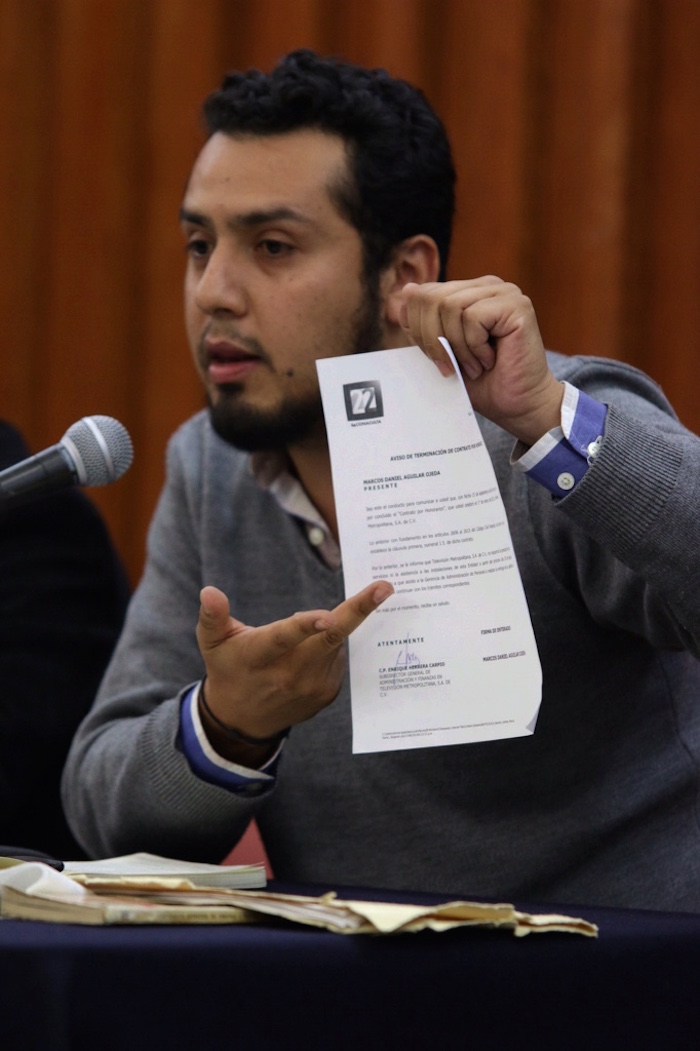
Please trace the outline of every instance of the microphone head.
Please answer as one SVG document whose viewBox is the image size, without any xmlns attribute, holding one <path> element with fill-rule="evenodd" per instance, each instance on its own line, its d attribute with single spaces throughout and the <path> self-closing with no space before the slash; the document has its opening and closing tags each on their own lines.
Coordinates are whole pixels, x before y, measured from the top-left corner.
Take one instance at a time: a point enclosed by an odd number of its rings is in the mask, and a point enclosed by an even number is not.
<svg viewBox="0 0 700 1051">
<path fill-rule="evenodd" d="M 74 463 L 78 476 L 78 480 L 81 485 L 98 486 L 109 484 L 123 475 L 130 468 L 133 458 L 133 447 L 129 433 L 121 423 L 112 417 L 100 415 L 96 415 L 82 418 L 69 427 L 60 443 L 68 453 Z"/>
</svg>

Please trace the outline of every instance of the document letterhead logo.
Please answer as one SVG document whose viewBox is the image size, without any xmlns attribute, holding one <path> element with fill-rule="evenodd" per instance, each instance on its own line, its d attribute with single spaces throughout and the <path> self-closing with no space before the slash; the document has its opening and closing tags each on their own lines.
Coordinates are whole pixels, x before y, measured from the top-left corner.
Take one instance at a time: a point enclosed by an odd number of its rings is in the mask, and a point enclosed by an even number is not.
<svg viewBox="0 0 700 1051">
<path fill-rule="evenodd" d="M 383 403 L 380 383 L 376 381 L 366 381 L 343 385 L 344 394 L 347 417 L 350 421 L 364 420 L 383 416 Z"/>
</svg>

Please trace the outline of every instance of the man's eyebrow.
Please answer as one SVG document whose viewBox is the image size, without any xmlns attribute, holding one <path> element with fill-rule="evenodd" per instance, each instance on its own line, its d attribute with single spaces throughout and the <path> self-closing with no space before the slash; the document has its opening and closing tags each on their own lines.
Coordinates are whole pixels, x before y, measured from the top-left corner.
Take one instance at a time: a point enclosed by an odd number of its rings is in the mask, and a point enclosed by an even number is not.
<svg viewBox="0 0 700 1051">
<path fill-rule="evenodd" d="M 280 207 L 264 210 L 262 209 L 240 214 L 231 218 L 227 225 L 234 227 L 250 228 L 281 220 L 285 220 L 307 224 L 313 222 L 309 217 L 287 206 Z"/>
<path fill-rule="evenodd" d="M 185 208 L 186 207 L 181 207 L 179 217 L 181 223 L 189 223 L 193 225 L 202 226 L 208 225 L 206 218 L 202 215 Z"/>
<path fill-rule="evenodd" d="M 234 215 L 227 220 L 226 225 L 232 229 L 250 229 L 272 222 L 284 220 L 306 224 L 310 224 L 314 221 L 304 214 L 286 206 L 281 206 L 276 208 L 255 210 Z M 201 214 L 182 207 L 180 211 L 180 222 L 206 227 L 211 225 L 211 221 Z"/>
</svg>

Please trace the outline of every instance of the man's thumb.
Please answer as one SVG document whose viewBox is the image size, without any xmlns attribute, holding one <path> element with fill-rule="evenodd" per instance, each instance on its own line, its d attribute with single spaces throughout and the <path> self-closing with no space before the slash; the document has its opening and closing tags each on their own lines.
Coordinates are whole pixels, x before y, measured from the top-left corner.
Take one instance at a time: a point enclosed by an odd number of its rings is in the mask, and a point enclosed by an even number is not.
<svg viewBox="0 0 700 1051">
<path fill-rule="evenodd" d="M 214 645 L 229 633 L 230 605 L 227 596 L 215 586 L 205 586 L 200 593 L 200 610 L 197 631 L 198 638 L 209 646 Z"/>
</svg>

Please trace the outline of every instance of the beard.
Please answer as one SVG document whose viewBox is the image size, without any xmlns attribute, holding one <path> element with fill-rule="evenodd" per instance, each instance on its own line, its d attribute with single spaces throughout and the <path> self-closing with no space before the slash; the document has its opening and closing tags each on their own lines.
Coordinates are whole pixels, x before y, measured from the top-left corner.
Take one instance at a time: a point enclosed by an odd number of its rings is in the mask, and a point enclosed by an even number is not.
<svg viewBox="0 0 700 1051">
<path fill-rule="evenodd" d="M 244 388 L 242 384 L 234 383 L 219 386 L 216 404 L 209 399 L 209 410 L 211 423 L 214 430 L 224 441 L 243 451 L 250 452 L 273 450 L 300 443 L 311 435 L 319 426 L 323 417 L 320 392 L 306 398 L 286 398 L 278 409 L 265 411 L 246 404 L 241 398 Z"/>
<path fill-rule="evenodd" d="M 248 404 L 243 400 L 244 384 L 233 383 L 219 386 L 216 403 L 209 398 L 209 412 L 213 429 L 224 441 L 245 452 L 269 451 L 300 444 L 324 430 L 322 402 L 319 389 L 302 396 L 287 396 L 275 410 L 262 410 Z M 380 320 L 379 279 L 365 279 L 362 304 L 351 319 L 344 353 L 363 353 L 380 348 L 383 333 Z"/>
</svg>

